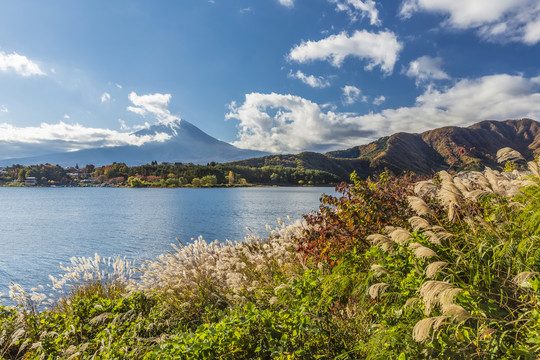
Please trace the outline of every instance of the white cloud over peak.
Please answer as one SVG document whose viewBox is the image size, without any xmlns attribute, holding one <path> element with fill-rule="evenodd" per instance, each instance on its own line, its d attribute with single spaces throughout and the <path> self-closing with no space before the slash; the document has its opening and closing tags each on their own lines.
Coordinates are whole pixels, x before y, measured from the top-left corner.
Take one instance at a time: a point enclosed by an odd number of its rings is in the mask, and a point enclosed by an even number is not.
<svg viewBox="0 0 540 360">
<path fill-rule="evenodd" d="M 409 77 L 416 78 L 416 82 L 417 86 L 428 81 L 433 80 L 439 80 L 450 79 L 450 76 L 442 70 L 442 58 L 438 57 L 423 56 L 411 62 L 410 62 L 408 67 L 404 73 Z"/>
<path fill-rule="evenodd" d="M 111 100 L 111 95 L 109 93 L 105 92 L 104 92 L 101 97 L 101 102 L 103 103 L 107 102 Z"/>
<path fill-rule="evenodd" d="M 540 42 L 540 2 L 535 0 L 421 0 L 404 0 L 400 11 L 401 17 L 410 18 L 415 12 L 422 11 L 440 13 L 448 15 L 446 23 L 453 28 L 462 29 L 476 29 L 481 37 L 489 41 L 502 42 L 517 41 L 532 45 Z"/>
<path fill-rule="evenodd" d="M 128 97 L 134 106 L 128 106 L 127 110 L 143 116 L 150 114 L 156 117 L 160 122 L 165 123 L 173 121 L 180 120 L 180 117 L 171 114 L 168 108 L 169 103 L 171 98 L 171 94 L 164 94 L 158 93 L 138 96 L 135 92 L 131 92 Z"/>
<path fill-rule="evenodd" d="M 61 121 L 56 124 L 51 124 L 43 123 L 39 126 L 27 127 L 16 127 L 10 124 L 0 123 L 0 144 L 2 144 L 2 151 L 0 151 L 0 158 L 26 156 L 29 154 L 24 154 L 25 147 L 34 147 L 41 146 L 51 152 L 58 152 L 71 151 L 97 147 L 114 146 L 133 145 L 140 146 L 148 142 L 163 142 L 170 138 L 170 135 L 160 133 L 153 135 L 137 136 L 133 134 L 106 129 L 86 127 L 77 123 L 75 124 L 68 124 Z"/>
<path fill-rule="evenodd" d="M 307 75 L 302 72 L 299 70 L 297 70 L 296 73 L 290 72 L 288 76 L 291 78 L 300 80 L 304 83 L 314 88 L 324 88 L 330 86 L 330 81 L 327 79 L 323 77 L 319 76 L 320 77 L 316 77 L 313 75 Z"/>
<path fill-rule="evenodd" d="M 361 90 L 355 86 L 347 85 L 342 88 L 343 98 L 343 104 L 347 105 L 351 105 L 355 103 L 359 100 L 363 102 L 367 102 L 367 97 L 365 96 L 361 96 Z"/>
<path fill-rule="evenodd" d="M 369 17 L 370 23 L 372 25 L 380 25 L 381 23 L 378 15 L 378 11 L 376 7 L 376 3 L 372 0 L 329 0 L 336 4 L 336 8 L 340 11 L 345 11 L 350 16 L 353 21 L 357 21 L 359 17 L 360 18 Z"/>
<path fill-rule="evenodd" d="M 301 63 L 305 63 L 316 60 L 322 60 L 329 61 L 333 66 L 337 67 L 341 66 L 346 57 L 355 57 L 364 60 L 368 60 L 368 64 L 364 68 L 371 71 L 375 66 L 380 66 L 381 70 L 387 74 L 392 73 L 394 66 L 403 47 L 393 32 L 387 31 L 383 31 L 376 33 L 369 32 L 365 30 L 360 31 L 356 30 L 350 37 L 345 31 L 336 35 L 332 35 L 324 39 L 317 41 L 311 41 L 303 42 L 292 49 L 289 54 L 289 59 Z"/>
<path fill-rule="evenodd" d="M 341 114 L 330 111 L 324 112 L 319 105 L 298 96 L 291 95 L 251 93 L 246 95 L 244 104 L 238 106 L 233 102 L 230 107 L 230 112 L 226 115 L 226 119 L 236 119 L 240 121 L 238 138 L 240 140 L 232 144 L 243 148 L 260 149 L 272 152 L 299 152 L 307 149 L 314 150 L 335 147 L 342 139 L 350 136 L 359 137 L 371 135 L 358 127 L 353 118 L 346 114 Z"/>
<path fill-rule="evenodd" d="M 281 5 L 291 8 L 294 7 L 294 0 L 278 0 Z"/>
<path fill-rule="evenodd" d="M 413 132 L 420 132 L 447 125 L 465 126 L 486 119 L 500 120 L 527 117 L 540 120 L 540 84 L 537 80 L 515 75 L 499 74 L 473 79 L 465 79 L 444 90 L 436 90 L 429 88 L 418 98 L 413 106 L 393 109 L 386 109 L 380 112 L 361 115 L 350 113 L 327 111 L 323 106 L 294 95 L 266 94 L 255 93 L 247 94 L 244 103 L 240 105 L 232 104 L 231 110 L 225 117 L 240 120 L 239 126 L 238 141 L 233 144 L 240 147 L 273 152 L 297 152 L 307 150 L 315 150 L 322 151 L 359 145 L 400 131 Z"/>
<path fill-rule="evenodd" d="M 25 56 L 20 55 L 16 53 L 7 54 L 4 52 L 0 51 L 0 71 L 7 72 L 11 71 L 16 73 L 21 76 L 28 77 L 34 75 L 46 75 L 39 67 L 37 64 L 30 60 Z"/>
</svg>

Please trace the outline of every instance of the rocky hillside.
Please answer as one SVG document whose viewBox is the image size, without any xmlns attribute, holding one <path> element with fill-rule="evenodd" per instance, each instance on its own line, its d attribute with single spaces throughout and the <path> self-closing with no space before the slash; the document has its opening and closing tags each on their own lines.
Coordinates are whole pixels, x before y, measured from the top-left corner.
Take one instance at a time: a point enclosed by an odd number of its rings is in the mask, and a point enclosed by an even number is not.
<svg viewBox="0 0 540 360">
<path fill-rule="evenodd" d="M 435 129 L 420 134 L 398 133 L 378 140 L 369 144 L 323 154 L 306 152 L 295 155 L 275 155 L 235 162 L 234 164 L 259 167 L 266 166 L 298 167 L 326 171 L 347 179 L 350 172 L 355 171 L 363 178 L 388 169 L 397 174 L 407 171 L 412 171 L 418 174 L 429 174 L 441 170 L 450 170 L 481 169 L 485 166 L 497 167 L 496 154 L 499 149 L 509 147 L 519 151 L 528 161 L 540 154 L 540 123 L 530 119 L 498 121 L 487 120 L 464 128 L 452 126 Z"/>
</svg>

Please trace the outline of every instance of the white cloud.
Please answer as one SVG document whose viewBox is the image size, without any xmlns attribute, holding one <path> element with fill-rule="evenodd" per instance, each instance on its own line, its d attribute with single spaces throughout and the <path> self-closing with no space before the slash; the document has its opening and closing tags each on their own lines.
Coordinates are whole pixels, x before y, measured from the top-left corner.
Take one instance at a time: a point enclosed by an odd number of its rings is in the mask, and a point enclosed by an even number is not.
<svg viewBox="0 0 540 360">
<path fill-rule="evenodd" d="M 101 97 L 101 102 L 103 103 L 107 102 L 111 100 L 111 95 L 109 93 L 105 92 L 104 92 Z"/>
<path fill-rule="evenodd" d="M 297 96 L 290 95 L 250 93 L 246 95 L 245 102 L 241 107 L 232 102 L 230 110 L 225 119 L 240 119 L 238 139 L 240 140 L 232 144 L 243 148 L 262 149 L 273 152 L 291 151 L 296 152 L 308 149 L 315 150 L 338 145 L 335 141 L 350 136 L 359 137 L 371 135 L 362 130 L 348 114 L 341 114 L 330 111 L 326 113 L 322 111 L 320 106 L 310 101 Z M 274 116 L 268 113 L 274 111 Z"/>
<path fill-rule="evenodd" d="M 304 83 L 314 88 L 322 88 L 330 86 L 330 84 L 329 80 L 323 77 L 319 76 L 320 77 L 316 77 L 313 75 L 307 75 L 302 72 L 299 69 L 296 73 L 290 72 L 288 76 L 291 78 L 298 79 L 300 80 Z"/>
<path fill-rule="evenodd" d="M 294 7 L 294 0 L 278 0 L 281 5 L 291 8 Z"/>
<path fill-rule="evenodd" d="M 22 76 L 27 77 L 33 75 L 46 75 L 39 67 L 38 65 L 30 60 L 26 57 L 15 53 L 7 54 L 4 52 L 0 51 L 0 70 L 5 72 L 12 71 Z"/>
<path fill-rule="evenodd" d="M 248 7 L 240 9 L 240 13 L 242 14 L 250 12 L 253 12 L 253 9 L 251 7 Z"/>
<path fill-rule="evenodd" d="M 289 59 L 300 63 L 304 63 L 315 60 L 324 60 L 329 61 L 334 67 L 340 67 L 346 57 L 350 56 L 369 61 L 366 70 L 371 70 L 376 66 L 380 66 L 382 71 L 388 74 L 392 72 L 400 51 L 402 50 L 403 46 L 397 39 L 396 35 L 392 32 L 388 31 L 384 31 L 377 33 L 372 33 L 365 30 L 357 31 L 349 37 L 345 31 L 318 41 L 311 41 L 303 42 L 292 49 L 289 55 Z"/>
<path fill-rule="evenodd" d="M 169 103 L 171 98 L 171 94 L 162 94 L 158 93 L 138 96 L 135 92 L 131 92 L 128 97 L 129 99 L 135 106 L 128 106 L 127 110 L 143 116 L 150 114 L 156 117 L 160 122 L 165 123 L 180 120 L 180 117 L 171 114 L 168 108 Z"/>
<path fill-rule="evenodd" d="M 481 37 L 489 41 L 503 42 L 518 41 L 533 45 L 540 41 L 540 3 L 536 0 L 458 0 L 405 0 L 402 4 L 400 14 L 405 18 L 411 17 L 415 12 L 424 11 L 449 15 L 445 25 L 459 29 L 476 29 Z"/>
<path fill-rule="evenodd" d="M 130 130 L 131 128 L 127 125 L 125 121 L 121 119 L 118 119 L 118 120 L 120 124 L 120 129 L 123 130 Z"/>
<path fill-rule="evenodd" d="M 416 82 L 417 86 L 428 81 L 433 80 L 437 80 L 450 79 L 450 76 L 441 69 L 442 63 L 442 59 L 439 57 L 435 57 L 423 56 L 411 62 L 405 73 L 409 77 L 416 78 Z"/>
<path fill-rule="evenodd" d="M 9 112 L 8 108 L 4 105 L 1 105 L 0 108 L 0 113 L 7 113 Z"/>
<path fill-rule="evenodd" d="M 0 123 L 0 141 L 3 145 L 2 151 L 7 152 L 6 148 L 23 148 L 26 146 L 34 147 L 39 146 L 46 147 L 47 151 L 54 152 L 71 151 L 98 147 L 131 145 L 140 146 L 149 142 L 163 142 L 170 138 L 170 135 L 163 133 L 152 135 L 138 136 L 131 133 L 120 132 L 108 129 L 94 128 L 89 128 L 79 124 L 69 124 L 62 122 L 55 124 L 51 124 L 43 123 L 39 126 L 31 127 L 16 127 L 12 125 L 4 123 Z M 15 152 L 10 152 L 8 157 L 18 157 L 19 155 Z M 3 152 L 1 156 L 7 156 Z"/>
<path fill-rule="evenodd" d="M 122 89 L 122 85 L 117 83 L 116 82 L 115 86 L 120 89 Z"/>
<path fill-rule="evenodd" d="M 64 114 L 63 118 L 66 119 L 70 119 L 70 116 L 68 114 Z"/>
<path fill-rule="evenodd" d="M 364 96 L 361 97 L 361 90 L 355 86 L 347 85 L 342 88 L 343 96 L 343 104 L 348 105 L 349 105 L 353 104 L 359 100 L 363 102 L 367 102 L 367 98 L 368 97 Z"/>
<path fill-rule="evenodd" d="M 329 0 L 336 4 L 337 10 L 341 11 L 345 11 L 350 16 L 353 21 L 357 21 L 359 17 L 362 18 L 369 17 L 371 25 L 380 25 L 381 22 L 378 16 L 378 11 L 376 7 L 376 3 L 372 0 Z"/>
<path fill-rule="evenodd" d="M 386 109 L 380 112 L 361 115 L 350 113 L 338 113 L 324 110 L 322 106 L 297 96 L 289 95 L 252 93 L 247 95 L 242 106 L 232 104 L 231 110 L 225 117 L 240 120 L 237 146 L 274 152 L 297 152 L 307 150 L 317 150 L 321 151 L 348 147 L 362 144 L 398 132 L 420 132 L 439 127 L 451 125 L 463 126 L 487 119 L 500 120 L 527 117 L 540 120 L 540 84 L 537 80 L 504 74 L 459 81 L 453 86 L 441 91 L 429 88 L 418 98 L 413 106 L 394 109 Z"/>
<path fill-rule="evenodd" d="M 386 101 L 386 97 L 382 95 L 381 95 L 377 97 L 373 100 L 373 104 L 377 106 L 381 105 L 382 104 Z"/>
</svg>

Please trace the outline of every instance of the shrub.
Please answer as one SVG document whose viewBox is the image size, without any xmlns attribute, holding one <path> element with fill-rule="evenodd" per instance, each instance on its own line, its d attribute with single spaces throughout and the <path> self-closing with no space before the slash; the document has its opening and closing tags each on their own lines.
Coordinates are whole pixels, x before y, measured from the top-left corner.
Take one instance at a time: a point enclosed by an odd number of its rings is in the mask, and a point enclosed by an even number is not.
<svg viewBox="0 0 540 360">
<path fill-rule="evenodd" d="M 338 197 L 327 195 L 321 196 L 321 205 L 318 212 L 305 216 L 309 226 L 303 238 L 304 242 L 299 250 L 304 255 L 328 262 L 332 262 L 354 248 L 363 251 L 371 247 L 365 238 L 373 232 L 382 230 L 386 225 L 403 226 L 410 212 L 406 207 L 406 196 L 412 194 L 412 175 L 397 178 L 391 177 L 386 173 L 381 174 L 378 181 L 360 179 L 354 172 L 351 176 L 352 185 L 342 183 L 335 190 L 342 195 Z"/>
</svg>

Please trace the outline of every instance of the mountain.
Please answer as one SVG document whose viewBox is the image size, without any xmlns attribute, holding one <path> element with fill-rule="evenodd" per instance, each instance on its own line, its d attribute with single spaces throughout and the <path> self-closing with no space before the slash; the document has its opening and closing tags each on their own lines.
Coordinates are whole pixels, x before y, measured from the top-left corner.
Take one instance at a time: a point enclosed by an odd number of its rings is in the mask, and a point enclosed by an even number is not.
<svg viewBox="0 0 540 360">
<path fill-rule="evenodd" d="M 397 173 L 404 171 L 413 171 L 419 174 L 427 174 L 444 169 L 480 169 L 486 166 L 497 167 L 496 154 L 499 149 L 509 147 L 519 151 L 525 158 L 529 160 L 540 154 L 540 123 L 530 119 L 498 121 L 487 120 L 480 122 L 465 128 L 453 126 L 444 127 L 424 132 L 420 134 L 398 133 L 370 144 L 356 147 L 341 151 L 330 152 L 326 154 L 329 158 L 344 159 L 362 158 L 370 160 L 370 167 L 376 169 L 387 168 Z"/>
<path fill-rule="evenodd" d="M 91 164 L 98 166 L 119 162 L 123 162 L 130 166 L 149 163 L 153 161 L 164 162 L 176 162 L 202 164 L 213 162 L 228 162 L 268 154 L 258 151 L 241 149 L 212 137 L 184 119 L 164 123 L 160 123 L 134 133 L 137 136 L 164 134 L 170 136 L 165 142 L 151 142 L 138 146 L 132 145 L 86 149 L 72 152 L 57 153 L 23 158 L 1 160 L 0 165 L 20 164 L 25 165 L 45 163 L 58 164 L 64 166 Z"/>
<path fill-rule="evenodd" d="M 326 171 L 338 175 L 342 180 L 347 180 L 350 173 L 355 170 L 363 178 L 388 169 L 398 175 L 408 170 L 420 175 L 428 175 L 440 170 L 481 169 L 486 166 L 497 167 L 496 154 L 499 149 L 509 147 L 518 151 L 528 160 L 532 160 L 536 155 L 540 155 L 540 123 L 530 119 L 496 121 L 486 120 L 465 128 L 450 126 L 436 129 L 417 134 L 403 132 L 381 138 L 369 144 L 323 154 L 306 152 L 295 155 L 274 155 L 234 162 L 235 165 L 256 166 L 284 166 Z"/>
</svg>

